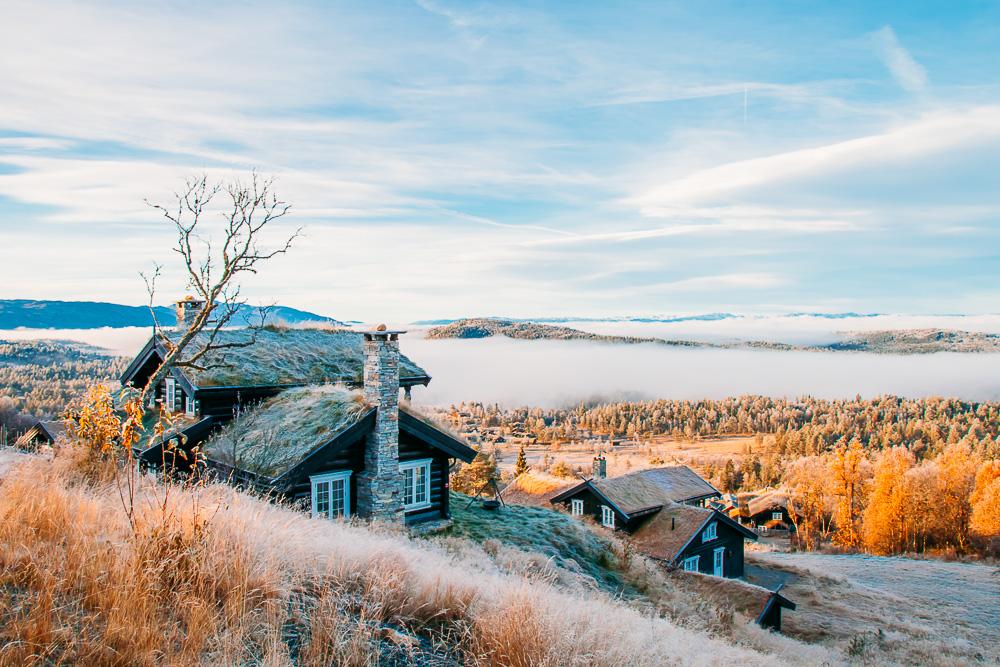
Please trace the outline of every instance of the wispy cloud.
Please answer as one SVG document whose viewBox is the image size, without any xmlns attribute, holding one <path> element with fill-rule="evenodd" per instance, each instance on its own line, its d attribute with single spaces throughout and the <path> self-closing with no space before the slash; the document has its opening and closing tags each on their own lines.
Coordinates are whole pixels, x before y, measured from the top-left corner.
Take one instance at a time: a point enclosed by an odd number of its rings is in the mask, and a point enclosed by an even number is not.
<svg viewBox="0 0 1000 667">
<path fill-rule="evenodd" d="M 893 77 L 901 87 L 910 92 L 921 92 L 927 87 L 928 79 L 925 68 L 917 62 L 906 48 L 902 46 L 895 32 L 891 26 L 885 26 L 872 35 L 878 54 Z"/>
</svg>

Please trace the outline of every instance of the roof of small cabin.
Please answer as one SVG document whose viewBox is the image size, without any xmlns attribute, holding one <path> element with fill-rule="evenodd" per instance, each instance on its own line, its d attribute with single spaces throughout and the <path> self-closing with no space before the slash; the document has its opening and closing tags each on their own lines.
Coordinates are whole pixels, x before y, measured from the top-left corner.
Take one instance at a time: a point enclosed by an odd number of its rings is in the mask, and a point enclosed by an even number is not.
<svg viewBox="0 0 1000 667">
<path fill-rule="evenodd" d="M 218 387 L 280 386 L 345 382 L 353 384 L 362 383 L 364 362 L 363 333 L 346 329 L 301 329 L 268 326 L 257 331 L 254 344 L 214 350 L 198 361 L 204 370 L 187 367 L 176 369 L 197 388 Z M 425 384 L 431 380 L 426 371 L 404 355 L 400 355 L 400 380 L 402 385 Z M 253 334 L 245 329 L 226 329 L 219 331 L 213 345 L 239 345 L 252 339 Z M 154 346 L 162 352 L 162 342 L 155 335 L 123 375 L 123 380 L 130 379 L 139 369 L 145 353 Z M 196 350 L 207 339 L 208 333 L 201 333 L 190 343 L 190 350 Z M 178 340 L 182 332 L 163 329 L 162 333 L 172 341 Z"/>
<path fill-rule="evenodd" d="M 778 509 L 786 509 L 788 502 L 788 495 L 785 491 L 776 490 L 767 492 L 748 501 L 747 506 L 748 514 L 752 516 L 762 512 Z"/>
<path fill-rule="evenodd" d="M 527 472 L 521 474 L 502 490 L 501 496 L 506 503 L 521 505 L 530 505 L 550 508 L 552 498 L 569 488 L 578 485 L 578 480 L 564 478 L 537 472 Z"/>
<path fill-rule="evenodd" d="M 672 466 L 639 471 L 616 477 L 590 480 L 578 487 L 589 485 L 614 504 L 619 511 L 627 515 L 631 515 L 658 508 L 673 502 L 681 502 L 719 494 L 719 491 L 687 466 Z M 575 488 L 561 494 L 552 500 L 561 500 L 575 493 Z"/>
<path fill-rule="evenodd" d="M 748 539 L 757 540 L 756 534 L 741 526 L 723 513 L 711 509 L 676 503 L 670 503 L 644 522 L 632 535 L 632 542 L 640 552 L 652 557 L 672 562 L 689 543 L 709 523 L 714 520 L 729 526 Z"/>
<path fill-rule="evenodd" d="M 42 432 L 54 441 L 58 439 L 66 433 L 68 425 L 65 420 L 53 420 L 51 421 L 43 420 L 37 422 L 16 440 L 17 444 L 26 443 L 33 439 Z"/>
<path fill-rule="evenodd" d="M 715 514 L 711 509 L 672 503 L 658 512 L 635 531 L 632 536 L 632 542 L 641 553 L 661 560 L 673 561 L 689 542 Z"/>
<path fill-rule="evenodd" d="M 316 452 L 357 427 L 370 415 L 374 416 L 375 408 L 366 402 L 362 392 L 339 385 L 330 384 L 290 388 L 235 417 L 201 444 L 201 450 L 208 459 L 273 480 L 289 472 Z M 458 458 L 470 461 L 476 453 L 444 429 L 428 422 L 427 418 L 400 407 L 400 428 L 413 428 L 428 437 L 429 443 Z"/>
</svg>

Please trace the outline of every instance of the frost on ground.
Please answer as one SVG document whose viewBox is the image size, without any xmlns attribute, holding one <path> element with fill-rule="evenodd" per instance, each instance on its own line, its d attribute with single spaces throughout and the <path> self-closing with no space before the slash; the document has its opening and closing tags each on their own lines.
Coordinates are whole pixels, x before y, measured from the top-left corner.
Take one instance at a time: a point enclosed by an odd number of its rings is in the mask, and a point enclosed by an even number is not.
<svg viewBox="0 0 1000 667">
<path fill-rule="evenodd" d="M 26 460 L 29 456 L 29 455 L 16 451 L 16 450 L 0 447 L 0 475 L 4 474 L 9 470 L 11 466 L 18 462 Z"/>
<path fill-rule="evenodd" d="M 1000 660 L 1000 570 L 996 566 L 894 557 L 758 552 L 748 556 L 748 578 L 765 585 L 785 584 L 784 594 L 800 605 L 796 611 L 785 614 L 784 629 L 793 637 L 838 646 L 860 657 L 881 658 L 920 664 L 958 664 Z"/>
</svg>

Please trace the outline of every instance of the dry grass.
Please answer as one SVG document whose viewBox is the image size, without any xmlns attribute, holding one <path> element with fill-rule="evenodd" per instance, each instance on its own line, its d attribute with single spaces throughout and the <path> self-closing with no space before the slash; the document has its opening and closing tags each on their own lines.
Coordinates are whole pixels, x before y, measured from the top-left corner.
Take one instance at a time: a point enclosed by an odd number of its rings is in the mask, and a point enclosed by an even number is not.
<svg viewBox="0 0 1000 667">
<path fill-rule="evenodd" d="M 505 573 L 492 562 L 413 540 L 398 532 L 312 519 L 222 486 L 194 488 L 163 487 L 146 477 L 140 490 L 134 531 L 128 526 L 115 485 L 94 486 L 78 479 L 58 456 L 54 461 L 35 460 L 12 469 L 0 484 L 0 665 L 67 664 L 118 665 L 257 664 L 261 665 L 400 664 L 621 665 L 819 663 L 831 657 L 781 639 L 757 649 L 735 645 L 626 606 L 589 590 L 574 595 L 545 583 Z"/>
</svg>

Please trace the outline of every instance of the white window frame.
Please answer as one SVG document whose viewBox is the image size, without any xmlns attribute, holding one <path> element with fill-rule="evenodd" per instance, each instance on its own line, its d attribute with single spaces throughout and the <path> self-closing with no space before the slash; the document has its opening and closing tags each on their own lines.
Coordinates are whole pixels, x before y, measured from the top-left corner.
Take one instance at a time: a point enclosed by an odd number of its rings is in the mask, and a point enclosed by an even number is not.
<svg viewBox="0 0 1000 667">
<path fill-rule="evenodd" d="M 195 406 L 195 399 L 191 396 L 185 395 L 185 414 L 190 417 L 194 417 L 196 413 Z"/>
<path fill-rule="evenodd" d="M 173 412 L 175 410 L 176 402 L 176 392 L 177 388 L 175 379 L 169 377 L 165 379 L 164 401 L 165 407 L 169 412 Z"/>
<path fill-rule="evenodd" d="M 685 558 L 683 562 L 683 569 L 686 571 L 691 571 L 695 572 L 699 571 L 700 556 L 690 556 L 692 557 Z"/>
<path fill-rule="evenodd" d="M 582 516 L 584 512 L 584 501 L 581 499 L 571 499 L 571 516 Z"/>
<path fill-rule="evenodd" d="M 606 505 L 601 505 L 601 521 L 602 525 L 608 528 L 615 528 L 615 517 L 613 509 Z"/>
<path fill-rule="evenodd" d="M 404 510 L 408 511 L 427 508 L 431 506 L 431 465 L 434 459 L 421 459 L 419 460 L 400 462 L 399 469 L 404 476 Z M 425 472 L 424 477 L 424 481 L 425 501 L 419 502 L 407 503 L 407 499 L 405 496 L 405 476 L 412 470 L 414 471 L 419 468 L 424 468 Z M 416 478 L 414 472 L 414 499 L 416 496 Z"/>
<path fill-rule="evenodd" d="M 779 512 L 772 512 L 772 520 L 780 521 L 784 518 L 782 512 L 778 511 Z"/>
<path fill-rule="evenodd" d="M 703 530 L 702 537 L 702 543 L 708 542 L 717 538 L 717 522 L 713 521 Z"/>
<path fill-rule="evenodd" d="M 347 518 L 351 516 L 351 481 L 352 471 L 336 471 L 310 476 L 311 488 L 311 514 L 314 519 L 321 516 L 328 519 Z M 342 515 L 334 517 L 329 516 L 329 513 L 323 515 L 319 514 L 317 506 L 317 488 L 319 484 L 334 481 L 344 481 L 344 511 Z M 332 508 L 332 496 L 330 504 Z"/>
<path fill-rule="evenodd" d="M 725 547 L 720 547 L 713 550 L 713 576 L 724 577 L 725 555 L 724 557 Z"/>
</svg>

